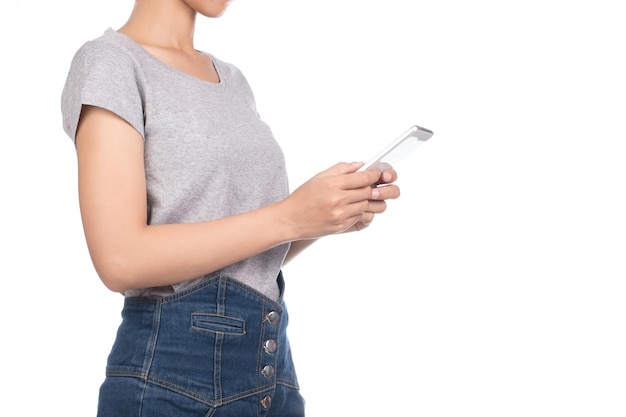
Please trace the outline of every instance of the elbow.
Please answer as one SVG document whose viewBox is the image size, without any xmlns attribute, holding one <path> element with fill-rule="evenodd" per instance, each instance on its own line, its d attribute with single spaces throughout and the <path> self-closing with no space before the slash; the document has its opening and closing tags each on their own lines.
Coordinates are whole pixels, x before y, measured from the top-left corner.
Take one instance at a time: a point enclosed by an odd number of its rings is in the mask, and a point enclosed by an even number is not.
<svg viewBox="0 0 626 417">
<path fill-rule="evenodd" d="M 108 259 L 102 260 L 94 260 L 94 266 L 99 277 L 106 288 L 113 292 L 123 293 L 129 290 L 139 288 L 138 282 L 139 280 L 137 269 L 132 262 L 124 257 L 109 257 Z"/>
<path fill-rule="evenodd" d="M 98 273 L 100 277 L 101 281 L 102 281 L 106 288 L 112 292 L 120 293 L 122 294 L 127 291 L 131 289 L 123 280 L 120 280 L 115 277 L 113 277 L 99 273 Z"/>
<path fill-rule="evenodd" d="M 95 271 L 106 288 L 113 292 L 123 293 L 129 290 L 147 287 L 147 276 L 151 273 L 145 269 L 151 264 L 150 250 L 145 250 L 146 244 L 144 228 L 131 224 L 123 227 L 118 225 L 108 226 L 104 222 L 93 220 L 91 222 L 84 220 L 85 235 L 87 246 Z"/>
</svg>

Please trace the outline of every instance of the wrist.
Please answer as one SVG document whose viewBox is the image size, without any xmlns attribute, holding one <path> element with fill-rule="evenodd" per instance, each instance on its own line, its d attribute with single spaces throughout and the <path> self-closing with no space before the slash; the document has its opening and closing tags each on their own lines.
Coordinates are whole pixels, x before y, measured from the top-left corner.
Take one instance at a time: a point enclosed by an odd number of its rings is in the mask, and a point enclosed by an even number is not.
<svg viewBox="0 0 626 417">
<path fill-rule="evenodd" d="M 288 199 L 285 199 L 272 205 L 271 207 L 273 211 L 272 216 L 273 229 L 282 242 L 291 242 L 305 238 L 305 237 L 298 226 L 298 220 L 297 222 L 298 215 L 297 210 L 294 210 L 291 203 Z"/>
</svg>

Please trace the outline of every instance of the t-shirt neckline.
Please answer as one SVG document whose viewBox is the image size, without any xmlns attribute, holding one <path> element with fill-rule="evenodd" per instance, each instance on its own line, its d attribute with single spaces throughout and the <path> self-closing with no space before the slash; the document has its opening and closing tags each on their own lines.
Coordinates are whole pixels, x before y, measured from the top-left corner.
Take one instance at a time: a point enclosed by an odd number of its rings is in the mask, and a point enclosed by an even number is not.
<svg viewBox="0 0 626 417">
<path fill-rule="evenodd" d="M 219 78 L 219 82 L 213 82 L 200 78 L 178 69 L 162 61 L 147 50 L 140 44 L 131 37 L 123 33 L 117 31 L 108 27 L 104 34 L 109 34 L 114 36 L 118 36 L 128 41 L 143 54 L 149 57 L 149 59 L 171 72 L 204 85 L 220 88 L 224 85 L 224 80 L 221 69 L 214 56 L 206 52 L 198 51 L 199 53 L 207 55 L 210 59 Z"/>
</svg>

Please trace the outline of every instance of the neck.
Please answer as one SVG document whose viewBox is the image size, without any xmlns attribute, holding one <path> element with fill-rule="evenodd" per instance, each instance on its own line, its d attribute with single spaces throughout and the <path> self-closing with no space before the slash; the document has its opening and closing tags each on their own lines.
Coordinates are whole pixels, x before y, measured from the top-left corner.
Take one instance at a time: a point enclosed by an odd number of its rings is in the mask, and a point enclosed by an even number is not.
<svg viewBox="0 0 626 417">
<path fill-rule="evenodd" d="M 128 20 L 118 31 L 129 36 L 139 43 L 145 45 L 176 49 L 186 51 L 194 51 L 193 41 L 195 28 L 196 12 L 190 8 L 183 2 L 179 0 L 136 0 L 133 10 Z"/>
</svg>

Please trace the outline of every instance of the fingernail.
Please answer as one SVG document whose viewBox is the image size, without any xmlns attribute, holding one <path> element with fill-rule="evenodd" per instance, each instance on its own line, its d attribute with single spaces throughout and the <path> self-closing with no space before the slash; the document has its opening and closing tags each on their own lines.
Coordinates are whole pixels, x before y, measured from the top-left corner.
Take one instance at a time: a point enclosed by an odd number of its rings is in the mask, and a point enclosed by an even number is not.
<svg viewBox="0 0 626 417">
<path fill-rule="evenodd" d="M 380 195 L 380 191 L 376 188 L 374 188 L 372 189 L 372 193 L 371 195 L 373 199 L 377 199 Z"/>
</svg>

